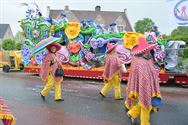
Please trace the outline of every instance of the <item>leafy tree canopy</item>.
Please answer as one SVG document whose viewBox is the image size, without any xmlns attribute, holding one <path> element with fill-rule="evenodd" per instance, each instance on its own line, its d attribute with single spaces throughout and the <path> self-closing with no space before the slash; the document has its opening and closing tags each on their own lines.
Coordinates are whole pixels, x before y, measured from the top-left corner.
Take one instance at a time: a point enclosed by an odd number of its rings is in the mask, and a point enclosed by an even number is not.
<svg viewBox="0 0 188 125">
<path fill-rule="evenodd" d="M 149 18 L 144 18 L 143 20 L 139 20 L 136 22 L 134 27 L 136 32 L 143 33 L 143 34 L 148 31 L 152 28 L 153 25 L 154 27 L 155 23 Z"/>
<path fill-rule="evenodd" d="M 21 48 L 23 44 L 21 43 L 16 43 L 16 50 L 21 50 Z"/>
<path fill-rule="evenodd" d="M 25 38 L 23 37 L 23 33 L 19 31 L 18 31 L 15 36 L 15 38 L 14 38 L 16 42 L 20 43 L 24 43 Z"/>
<path fill-rule="evenodd" d="M 174 40 L 181 40 L 185 41 L 188 46 L 188 26 L 179 26 L 171 32 L 171 39 Z"/>
<path fill-rule="evenodd" d="M 5 50 L 15 50 L 15 44 L 16 44 L 15 40 L 11 39 L 7 39 L 3 40 L 2 44 L 2 48 Z"/>
</svg>

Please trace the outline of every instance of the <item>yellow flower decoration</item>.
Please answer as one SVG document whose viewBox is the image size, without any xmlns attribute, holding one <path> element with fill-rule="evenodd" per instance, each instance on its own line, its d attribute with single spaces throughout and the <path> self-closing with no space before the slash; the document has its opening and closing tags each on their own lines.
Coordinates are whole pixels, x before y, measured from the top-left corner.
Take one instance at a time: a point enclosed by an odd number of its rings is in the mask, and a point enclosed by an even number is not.
<svg viewBox="0 0 188 125">
<path fill-rule="evenodd" d="M 138 38 L 142 36 L 143 37 L 145 38 L 146 37 L 142 34 L 134 32 L 128 32 L 124 34 L 123 40 L 125 48 L 131 49 L 135 46 L 138 45 Z"/>
<path fill-rule="evenodd" d="M 80 24 L 76 22 L 69 22 L 67 25 L 66 30 L 65 28 L 65 33 L 69 39 L 73 39 L 77 37 L 79 35 L 80 29 Z"/>
</svg>

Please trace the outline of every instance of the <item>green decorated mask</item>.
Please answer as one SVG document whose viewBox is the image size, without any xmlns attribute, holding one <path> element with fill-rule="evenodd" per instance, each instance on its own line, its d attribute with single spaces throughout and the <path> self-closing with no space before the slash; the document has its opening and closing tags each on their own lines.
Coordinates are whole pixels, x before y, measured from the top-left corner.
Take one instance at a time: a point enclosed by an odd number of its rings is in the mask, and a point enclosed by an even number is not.
<svg viewBox="0 0 188 125">
<path fill-rule="evenodd" d="M 85 49 L 89 49 L 91 47 L 90 44 L 85 44 L 83 46 Z"/>
<path fill-rule="evenodd" d="M 71 60 L 69 61 L 76 62 L 80 60 L 80 55 L 78 54 L 73 54 L 75 55 L 71 55 L 69 59 Z"/>
</svg>

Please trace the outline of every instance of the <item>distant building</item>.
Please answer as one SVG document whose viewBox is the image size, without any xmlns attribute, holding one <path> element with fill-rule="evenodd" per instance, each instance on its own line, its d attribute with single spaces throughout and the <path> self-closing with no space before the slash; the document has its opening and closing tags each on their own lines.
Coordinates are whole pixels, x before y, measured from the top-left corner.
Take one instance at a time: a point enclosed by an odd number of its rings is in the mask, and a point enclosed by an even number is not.
<svg viewBox="0 0 188 125">
<path fill-rule="evenodd" d="M 6 39 L 10 39 L 8 38 L 13 39 L 14 38 L 13 33 L 9 24 L 0 24 L 0 44 L 2 44 L 2 40 Z"/>
<path fill-rule="evenodd" d="M 107 11 L 101 11 L 101 7 L 100 6 L 96 6 L 94 11 L 88 10 L 71 10 L 70 11 L 69 6 L 65 6 L 65 8 L 61 10 L 51 10 L 49 5 L 48 7 L 47 5 L 47 17 L 57 18 L 59 17 L 61 12 L 63 11 L 66 15 L 67 19 L 71 22 L 80 22 L 81 19 L 90 19 L 94 20 L 96 24 L 104 24 L 106 29 L 112 22 L 115 22 L 117 25 L 117 29 L 118 27 L 119 32 L 128 31 L 133 31 L 132 27 L 127 16 L 127 9 L 123 9 L 125 10 L 123 12 Z"/>
</svg>

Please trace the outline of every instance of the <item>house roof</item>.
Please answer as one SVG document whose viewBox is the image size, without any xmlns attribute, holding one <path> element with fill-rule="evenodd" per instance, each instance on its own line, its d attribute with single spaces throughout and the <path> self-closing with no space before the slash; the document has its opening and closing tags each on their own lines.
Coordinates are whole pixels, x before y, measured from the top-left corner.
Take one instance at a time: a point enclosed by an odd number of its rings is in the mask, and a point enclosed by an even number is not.
<svg viewBox="0 0 188 125">
<path fill-rule="evenodd" d="M 3 38 L 5 34 L 5 31 L 6 33 L 8 26 L 9 28 L 9 24 L 0 24 L 0 38 Z"/>
<path fill-rule="evenodd" d="M 104 18 L 104 23 L 106 26 L 110 24 L 116 20 L 117 18 L 121 16 L 124 21 L 125 19 L 126 25 L 125 29 L 128 31 L 132 31 L 132 29 L 131 24 L 130 24 L 126 14 L 125 12 L 121 12 L 107 11 L 96 11 L 80 10 L 68 10 L 68 11 L 66 10 L 50 10 L 50 14 L 49 16 L 53 18 L 57 18 L 60 14 L 63 11 L 65 12 L 67 17 L 70 21 L 74 21 L 78 22 L 82 19 L 92 19 L 96 21 L 96 20 L 98 17 L 98 16 L 102 17 L 103 20 Z M 72 16 L 73 15 L 75 16 Z"/>
</svg>

